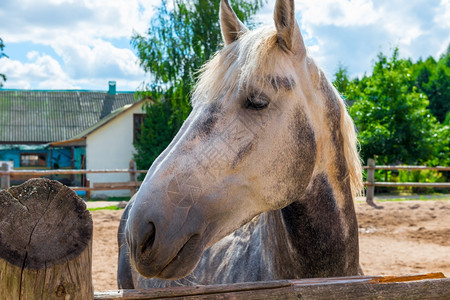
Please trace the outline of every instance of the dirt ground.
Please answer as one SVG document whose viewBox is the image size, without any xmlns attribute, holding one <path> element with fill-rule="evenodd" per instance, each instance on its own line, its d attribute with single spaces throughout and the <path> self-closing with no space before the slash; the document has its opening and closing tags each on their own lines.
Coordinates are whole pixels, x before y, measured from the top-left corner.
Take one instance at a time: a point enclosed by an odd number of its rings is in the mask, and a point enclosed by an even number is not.
<svg viewBox="0 0 450 300">
<path fill-rule="evenodd" d="M 360 236 L 360 261 L 365 275 L 398 275 L 434 272 L 443 272 L 446 276 L 450 276 L 450 201 L 446 200 L 438 201 L 417 201 L 379 202 L 383 209 L 375 209 L 363 203 L 357 203 L 357 212 Z M 117 289 L 116 277 L 117 261 L 117 229 L 122 211 L 101 210 L 92 212 L 94 223 L 93 262 L 93 283 L 96 291 L 112 290 Z"/>
</svg>

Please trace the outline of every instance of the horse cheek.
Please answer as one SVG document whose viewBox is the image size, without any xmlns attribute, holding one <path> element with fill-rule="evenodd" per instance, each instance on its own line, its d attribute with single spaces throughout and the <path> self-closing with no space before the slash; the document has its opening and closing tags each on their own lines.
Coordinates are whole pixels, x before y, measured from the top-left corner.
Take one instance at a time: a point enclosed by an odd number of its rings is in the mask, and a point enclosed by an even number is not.
<svg viewBox="0 0 450 300">
<path fill-rule="evenodd" d="M 314 130 L 302 109 L 296 109 L 291 125 L 292 125 L 290 131 L 293 141 L 290 152 L 291 160 L 288 170 L 286 180 L 295 181 L 288 185 L 292 187 L 287 196 L 289 202 L 291 203 L 297 200 L 306 189 L 311 180 L 316 160 L 317 150 L 316 140 Z"/>
</svg>

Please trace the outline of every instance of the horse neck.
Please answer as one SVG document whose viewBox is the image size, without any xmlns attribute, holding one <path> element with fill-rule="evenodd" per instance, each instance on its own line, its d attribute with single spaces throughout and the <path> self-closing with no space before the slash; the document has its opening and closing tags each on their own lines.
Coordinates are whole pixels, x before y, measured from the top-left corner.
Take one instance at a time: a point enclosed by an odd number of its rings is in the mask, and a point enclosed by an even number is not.
<svg viewBox="0 0 450 300">
<path fill-rule="evenodd" d="M 326 277 L 352 275 L 358 275 L 359 265 L 358 229 L 350 183 L 349 172 L 343 149 L 343 138 L 341 133 L 340 122 L 341 108 L 328 85 L 323 85 L 322 90 L 327 96 L 328 139 L 329 143 L 319 151 L 317 159 L 321 161 L 313 173 L 310 183 L 305 192 L 296 199 L 288 206 L 280 210 L 267 213 L 264 217 L 266 238 L 266 249 L 270 249 L 264 255 L 274 261 L 273 272 L 280 278 Z"/>
<path fill-rule="evenodd" d="M 351 195 L 347 195 L 348 206 L 338 207 L 336 195 L 331 188 L 326 175 L 320 173 L 315 178 L 305 194 L 298 200 L 283 209 L 266 213 L 262 219 L 264 224 L 263 243 L 263 257 L 273 262 L 272 271 L 276 278 L 335 277 L 336 276 L 357 275 L 359 266 L 357 224 Z"/>
</svg>

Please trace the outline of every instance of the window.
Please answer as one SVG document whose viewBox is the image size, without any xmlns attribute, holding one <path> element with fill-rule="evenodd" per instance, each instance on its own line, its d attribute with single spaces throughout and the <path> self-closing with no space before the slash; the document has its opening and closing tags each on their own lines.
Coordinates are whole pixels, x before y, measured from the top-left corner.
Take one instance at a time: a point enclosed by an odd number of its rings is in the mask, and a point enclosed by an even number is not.
<svg viewBox="0 0 450 300">
<path fill-rule="evenodd" d="M 47 165 L 47 155 L 44 153 L 24 153 L 20 154 L 20 166 L 23 167 L 46 167 Z"/>
<path fill-rule="evenodd" d="M 142 126 L 143 122 L 144 114 L 134 114 L 133 117 L 133 143 L 136 143 L 138 138 L 140 135 L 142 131 Z"/>
</svg>

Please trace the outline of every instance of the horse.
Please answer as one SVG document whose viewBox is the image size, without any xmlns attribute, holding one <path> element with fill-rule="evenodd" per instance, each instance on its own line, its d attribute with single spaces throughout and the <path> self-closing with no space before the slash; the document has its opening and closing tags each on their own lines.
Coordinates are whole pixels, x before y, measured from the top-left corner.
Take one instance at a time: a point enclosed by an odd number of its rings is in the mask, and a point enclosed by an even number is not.
<svg viewBox="0 0 450 300">
<path fill-rule="evenodd" d="M 184 285 L 205 285 L 301 278 L 349 276 L 362 274 L 359 264 L 358 228 L 353 199 L 362 188 L 361 167 L 354 125 L 339 94 L 308 53 L 295 17 L 293 0 L 276 0 L 274 14 L 275 28 L 266 26 L 251 31 L 239 20 L 227 0 L 221 0 L 219 18 L 224 45 L 202 69 L 192 95 L 192 111 L 171 143 L 152 164 L 139 190 L 126 207 L 119 228 L 118 238 L 119 246 L 118 288 L 146 288 Z"/>
</svg>

